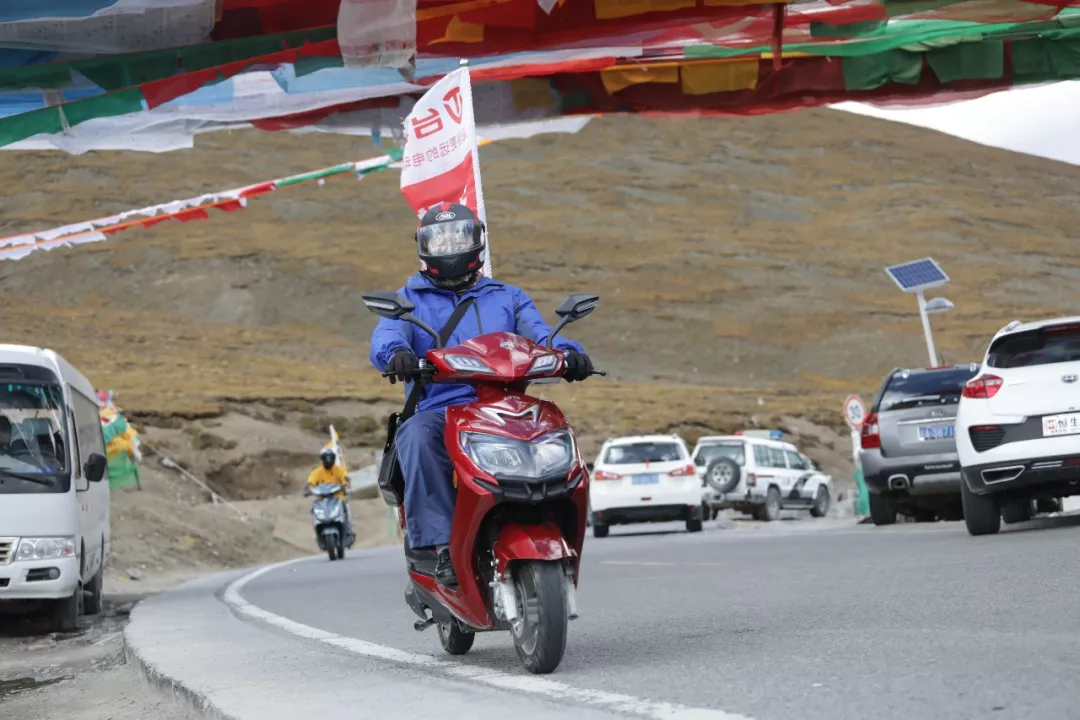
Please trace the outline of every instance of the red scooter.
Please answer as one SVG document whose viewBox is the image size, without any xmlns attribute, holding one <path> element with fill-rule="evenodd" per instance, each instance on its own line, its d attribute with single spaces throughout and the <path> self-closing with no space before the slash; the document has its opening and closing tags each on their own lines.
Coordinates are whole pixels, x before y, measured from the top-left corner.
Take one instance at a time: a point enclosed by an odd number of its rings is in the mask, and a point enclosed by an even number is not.
<svg viewBox="0 0 1080 720">
<path fill-rule="evenodd" d="M 429 383 L 468 383 L 476 387 L 477 401 L 449 408 L 446 414 L 445 441 L 455 472 L 444 480 L 454 485 L 458 494 L 451 528 L 450 553 L 458 578 L 457 588 L 446 588 L 435 582 L 436 553 L 410 548 L 406 534 L 405 553 L 410 580 L 405 593 L 406 602 L 421 619 L 413 625 L 418 632 L 437 624 L 441 645 L 450 655 L 463 655 L 472 647 L 477 631 L 510 630 L 520 660 L 531 673 L 551 673 L 564 656 L 569 621 L 577 617 L 576 594 L 588 505 L 589 478 L 567 420 L 555 404 L 525 395 L 529 382 L 557 380 L 565 370 L 564 352 L 552 348 L 553 339 L 564 326 L 591 314 L 600 299 L 594 295 L 572 295 L 556 311 L 561 319 L 544 346 L 507 332 L 485 334 L 454 347 L 442 347 L 454 327 L 444 328 L 441 335 L 411 314 L 415 306 L 396 292 L 364 294 L 365 305 L 378 316 L 407 321 L 433 337 L 436 345 L 420 362 L 404 411 L 391 415 L 378 486 L 387 504 L 398 508 L 399 522 L 405 529 L 403 480 L 397 462 L 393 439 L 400 424 L 412 414 L 424 386 Z M 448 325 L 456 326 L 461 314 L 455 313 Z"/>
</svg>

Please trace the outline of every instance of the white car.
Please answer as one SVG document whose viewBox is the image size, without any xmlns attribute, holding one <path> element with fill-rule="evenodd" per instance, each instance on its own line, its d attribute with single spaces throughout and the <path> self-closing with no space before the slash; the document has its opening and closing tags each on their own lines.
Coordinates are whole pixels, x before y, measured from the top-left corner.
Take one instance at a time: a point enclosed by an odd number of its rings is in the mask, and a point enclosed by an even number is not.
<svg viewBox="0 0 1080 720">
<path fill-rule="evenodd" d="M 703 511 L 714 517 L 720 510 L 729 508 L 750 514 L 758 520 L 777 520 L 782 509 L 807 509 L 815 518 L 827 515 L 831 499 L 832 479 L 824 474 L 793 445 L 782 440 L 783 434 L 777 430 L 757 431 L 738 431 L 735 435 L 702 437 L 694 448 L 693 456 L 703 489 L 702 496 Z"/>
<path fill-rule="evenodd" d="M 683 520 L 689 532 L 700 532 L 702 528 L 700 485 L 685 442 L 675 435 L 651 435 L 609 439 L 602 447 L 594 463 L 590 495 L 591 521 L 594 537 L 600 538 L 608 536 L 610 525 Z"/>
<path fill-rule="evenodd" d="M 957 411 L 955 437 L 963 478 L 961 490 L 965 521 L 970 535 L 996 534 L 1003 518 L 1007 524 L 1029 520 L 1034 513 L 1061 510 L 1060 498 L 1080 494 L 1080 326 L 1080 316 L 1025 323 L 1015 321 L 1002 328 L 991 340 L 979 373 L 965 385 Z"/>
</svg>

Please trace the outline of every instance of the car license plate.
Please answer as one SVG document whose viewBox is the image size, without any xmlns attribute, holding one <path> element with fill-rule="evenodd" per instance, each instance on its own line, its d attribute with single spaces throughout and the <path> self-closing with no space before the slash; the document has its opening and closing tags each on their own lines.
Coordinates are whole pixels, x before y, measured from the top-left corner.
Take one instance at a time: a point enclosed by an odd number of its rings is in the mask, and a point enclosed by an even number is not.
<svg viewBox="0 0 1080 720">
<path fill-rule="evenodd" d="M 1069 413 L 1058 415 L 1046 416 L 1042 418 L 1044 437 L 1076 434 L 1080 433 L 1080 413 Z"/>
<path fill-rule="evenodd" d="M 949 439 L 954 438 L 955 428 L 953 425 L 936 425 L 934 426 L 921 426 L 918 428 L 920 440 L 932 440 Z"/>
<path fill-rule="evenodd" d="M 644 474 L 642 475 L 636 475 L 632 477 L 632 485 L 659 484 L 659 474 Z"/>
</svg>

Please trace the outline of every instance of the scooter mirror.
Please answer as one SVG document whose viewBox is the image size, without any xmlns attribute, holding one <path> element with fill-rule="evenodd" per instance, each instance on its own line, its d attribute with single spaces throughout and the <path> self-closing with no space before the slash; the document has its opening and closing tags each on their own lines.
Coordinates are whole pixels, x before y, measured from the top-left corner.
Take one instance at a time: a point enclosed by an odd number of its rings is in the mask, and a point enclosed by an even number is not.
<svg viewBox="0 0 1080 720">
<path fill-rule="evenodd" d="M 415 310 L 415 306 L 408 300 L 400 294 L 391 292 L 362 293 L 363 302 L 370 311 L 381 317 L 391 319 L 399 319 Z"/>
<path fill-rule="evenodd" d="M 599 296 L 592 294 L 577 294 L 569 296 L 556 310 L 556 314 L 567 322 L 573 322 L 581 319 L 585 317 L 595 310 L 599 301 Z"/>
</svg>

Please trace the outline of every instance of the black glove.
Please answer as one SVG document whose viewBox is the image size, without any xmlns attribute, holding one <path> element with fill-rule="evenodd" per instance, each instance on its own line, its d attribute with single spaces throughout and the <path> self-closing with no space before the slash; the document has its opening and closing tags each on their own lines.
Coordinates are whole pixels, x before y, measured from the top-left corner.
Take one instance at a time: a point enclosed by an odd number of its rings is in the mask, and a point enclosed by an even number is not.
<svg viewBox="0 0 1080 720">
<path fill-rule="evenodd" d="M 407 374 L 419 368 L 419 359 L 409 350 L 397 350 L 387 364 L 385 371 L 389 376 L 391 384 L 395 384 L 398 379 L 405 383 Z"/>
<path fill-rule="evenodd" d="M 594 369 L 592 361 L 586 354 L 571 350 L 567 352 L 565 359 L 566 367 L 563 376 L 568 382 L 582 381 L 589 377 L 592 373 Z"/>
</svg>

